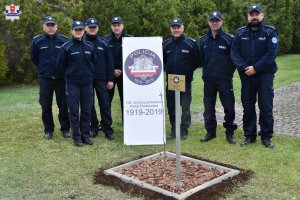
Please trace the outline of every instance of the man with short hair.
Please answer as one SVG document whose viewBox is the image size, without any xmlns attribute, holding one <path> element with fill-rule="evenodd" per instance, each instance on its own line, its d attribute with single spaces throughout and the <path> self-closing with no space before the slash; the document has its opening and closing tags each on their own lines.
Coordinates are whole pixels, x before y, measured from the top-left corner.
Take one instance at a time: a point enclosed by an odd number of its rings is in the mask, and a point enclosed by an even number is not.
<svg viewBox="0 0 300 200">
<path fill-rule="evenodd" d="M 183 140 L 187 139 L 188 135 L 188 129 L 191 123 L 191 119 L 190 106 L 192 98 L 191 91 L 194 70 L 199 66 L 199 47 L 194 39 L 188 37 L 183 34 L 184 30 L 184 25 L 181 19 L 176 18 L 171 21 L 170 26 L 172 37 L 168 39 L 163 42 L 163 54 L 166 72 L 168 77 L 168 74 L 184 75 L 186 82 L 185 88 L 185 92 L 180 92 L 180 102 L 182 109 L 181 121 L 180 130 L 181 139 Z M 171 127 L 171 131 L 170 138 L 175 138 L 175 92 L 169 90 L 167 85 L 166 94 L 168 111 Z"/>
<path fill-rule="evenodd" d="M 60 51 L 63 44 L 68 41 L 67 37 L 56 33 L 58 28 L 55 18 L 48 16 L 43 19 L 43 26 L 44 34 L 36 36 L 33 38 L 30 50 L 31 60 L 37 67 L 39 84 L 39 102 L 41 106 L 42 110 L 42 119 L 44 127 L 44 138 L 48 140 L 52 139 L 55 125 L 54 125 L 52 108 L 53 96 L 54 92 L 56 96 L 56 100 L 59 111 L 58 117 L 61 128 L 60 129 L 63 134 L 63 138 L 72 137 L 69 131 L 70 127 L 69 116 L 68 110 L 66 104 L 64 75 L 62 71 L 56 71 L 55 69 L 57 57 Z"/>
<path fill-rule="evenodd" d="M 209 31 L 199 39 L 201 61 L 203 61 L 203 71 L 202 78 L 204 82 L 204 111 L 203 115 L 204 117 L 205 127 L 207 134 L 199 140 L 202 142 L 207 142 L 216 137 L 217 122 L 215 113 L 216 97 L 218 92 L 224 110 L 225 116 L 223 125 L 226 130 L 226 139 L 229 144 L 235 144 L 236 141 L 233 135 L 237 126 L 234 122 L 235 116 L 235 107 L 234 109 L 235 102 L 233 90 L 233 84 L 232 80 L 235 69 L 234 65 L 230 57 L 230 52 L 233 36 L 227 33 L 222 30 L 223 20 L 221 12 L 217 11 L 212 11 L 209 15 L 208 23 L 210 27 Z"/>
<path fill-rule="evenodd" d="M 126 34 L 124 31 L 124 24 L 122 18 L 118 16 L 111 18 L 111 28 L 112 32 L 108 35 L 103 38 L 108 42 L 108 46 L 111 50 L 113 56 L 114 64 L 114 76 L 115 76 L 114 80 L 114 84 L 113 89 L 109 90 L 110 102 L 112 102 L 114 96 L 115 88 L 116 84 L 118 88 L 118 90 L 122 115 L 122 122 L 123 120 L 123 85 L 122 58 L 122 38 L 125 37 L 131 37 L 131 35 Z"/>
<path fill-rule="evenodd" d="M 278 34 L 274 27 L 263 24 L 264 14 L 260 5 L 254 5 L 249 7 L 247 16 L 248 18 L 248 25 L 240 28 L 237 31 L 232 44 L 231 53 L 231 58 L 236 65 L 239 73 L 242 85 L 242 91 L 241 98 L 244 110 L 243 119 L 243 127 L 245 138 L 241 145 L 242 147 L 253 143 L 256 141 L 257 133 L 257 120 L 255 104 L 258 100 L 259 114 L 259 120 L 261 140 L 263 145 L 268 148 L 274 148 L 275 146 L 271 140 L 273 133 L 274 120 L 273 115 L 273 105 L 274 91 L 273 87 L 274 75 L 278 69 L 275 60 L 278 50 Z"/>
<path fill-rule="evenodd" d="M 112 89 L 114 84 L 113 82 L 114 78 L 114 69 L 112 55 L 107 43 L 105 40 L 98 36 L 98 31 L 99 29 L 97 20 L 94 18 L 89 18 L 86 23 L 85 30 L 86 32 L 85 39 L 90 42 L 93 43 L 95 52 L 94 77 L 93 86 L 95 90 L 98 102 L 100 108 L 101 122 L 101 128 L 105 134 L 106 138 L 110 140 L 114 140 L 112 125 L 111 109 L 110 105 L 110 101 L 108 91 Z M 99 128 L 99 122 L 97 118 L 97 113 L 93 104 L 91 114 L 91 136 L 94 137 L 98 134 Z"/>
</svg>

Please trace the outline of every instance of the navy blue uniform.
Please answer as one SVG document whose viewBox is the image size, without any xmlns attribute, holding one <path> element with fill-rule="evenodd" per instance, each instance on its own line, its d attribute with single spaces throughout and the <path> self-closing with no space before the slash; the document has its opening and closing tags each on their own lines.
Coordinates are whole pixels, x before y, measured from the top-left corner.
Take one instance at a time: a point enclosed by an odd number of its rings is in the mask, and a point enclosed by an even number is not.
<svg viewBox="0 0 300 200">
<path fill-rule="evenodd" d="M 217 124 L 215 112 L 215 108 L 217 92 L 219 92 L 220 99 L 222 104 L 224 108 L 224 113 L 225 113 L 223 126 L 226 128 L 226 133 L 227 137 L 232 136 L 234 131 L 238 126 L 234 123 L 235 115 L 235 111 L 234 107 L 235 103 L 232 80 L 235 68 L 233 63 L 230 57 L 230 53 L 231 45 L 233 39 L 232 35 L 225 32 L 220 28 L 214 39 L 211 30 L 208 31 L 208 33 L 202 36 L 199 41 L 201 62 L 203 62 L 203 73 L 202 77 L 204 81 L 204 112 L 205 128 L 208 134 L 216 136 L 216 128 Z"/>
<path fill-rule="evenodd" d="M 125 34 L 123 31 L 119 38 L 116 37 L 113 32 L 112 33 L 104 37 L 108 44 L 108 46 L 111 50 L 113 58 L 114 64 L 114 69 L 118 69 L 122 71 L 122 61 L 122 38 L 125 37 L 131 37 L 131 35 Z M 118 91 L 121 105 L 122 119 L 123 121 L 123 71 L 122 73 L 119 77 L 115 77 L 114 80 L 114 86 L 110 91 L 109 89 L 110 102 L 112 102 L 114 96 L 115 88 L 116 84 L 118 88 Z"/>
<path fill-rule="evenodd" d="M 170 74 L 185 75 L 186 84 L 186 88 L 185 92 L 180 92 L 180 102 L 182 109 L 181 124 L 180 128 L 181 136 L 185 136 L 188 135 L 188 129 L 191 123 L 191 119 L 190 106 L 192 98 L 191 93 L 191 83 L 193 79 L 193 75 L 194 71 L 199 65 L 199 47 L 196 42 L 196 41 L 188 37 L 182 35 L 176 39 L 172 38 L 168 39 L 163 42 L 163 52 L 165 67 L 167 75 Z M 170 120 L 171 126 L 171 136 L 175 136 L 175 92 L 167 89 L 166 92 L 168 112 Z"/>
<path fill-rule="evenodd" d="M 94 69 L 93 64 L 95 60 L 95 55 L 93 47 L 91 43 L 84 40 L 78 40 L 73 38 L 68 42 L 64 44 L 58 58 L 58 68 L 62 68 L 65 72 L 66 89 L 67 105 L 70 112 L 70 116 L 71 126 L 73 133 L 73 139 L 78 142 L 80 142 L 85 138 L 89 137 L 90 133 L 90 117 L 93 100 L 93 79 Z M 79 112 L 79 107 L 80 109 L 80 115 Z"/>
<path fill-rule="evenodd" d="M 54 125 L 52 109 L 53 95 L 55 91 L 57 105 L 59 110 L 58 118 L 61 126 L 60 130 L 63 132 L 69 131 L 70 127 L 69 117 L 68 110 L 66 104 L 64 81 L 64 76 L 62 71 L 55 71 L 56 61 L 59 53 L 63 44 L 68 41 L 68 38 L 62 35 L 57 34 L 50 36 L 45 33 L 44 35 L 39 35 L 33 38 L 30 51 L 31 59 L 33 63 L 37 66 L 38 75 L 40 88 L 39 89 L 39 102 L 41 106 L 42 110 L 42 119 L 44 127 L 44 132 L 52 134 L 54 131 Z"/>
<path fill-rule="evenodd" d="M 278 69 L 275 60 L 278 50 L 278 35 L 275 29 L 262 23 L 257 31 L 253 31 L 250 26 L 246 26 L 238 29 L 233 41 L 231 52 L 231 58 L 236 65 L 239 73 L 242 85 L 242 94 L 241 98 L 244 109 L 243 124 L 244 133 L 246 138 L 256 139 L 257 129 L 256 124 L 257 118 L 256 116 L 255 105 L 257 98 L 260 111 L 259 118 L 260 130 L 262 139 L 272 139 L 274 121 L 273 116 L 273 102 L 274 92 L 273 85 L 274 75 Z M 256 71 L 256 74 L 248 77 L 245 73 L 245 68 L 252 65 Z"/>
<path fill-rule="evenodd" d="M 110 102 L 107 86 L 107 82 L 113 82 L 114 78 L 114 71 L 113 60 L 110 48 L 109 49 L 106 41 L 98 36 L 94 36 L 86 35 L 85 39 L 90 42 L 93 43 L 95 51 L 94 77 L 93 85 L 97 96 L 100 109 L 101 121 L 101 125 L 105 134 L 108 135 L 113 134 L 113 129 L 111 128 L 112 122 Z M 93 104 L 91 114 L 91 132 L 99 132 L 99 123 L 94 105 Z"/>
</svg>

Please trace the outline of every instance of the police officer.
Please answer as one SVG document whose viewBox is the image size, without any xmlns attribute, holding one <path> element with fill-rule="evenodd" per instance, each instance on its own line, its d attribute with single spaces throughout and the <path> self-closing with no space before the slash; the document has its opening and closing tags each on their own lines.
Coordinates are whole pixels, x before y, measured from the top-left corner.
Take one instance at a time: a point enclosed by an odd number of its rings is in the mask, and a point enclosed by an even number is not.
<svg viewBox="0 0 300 200">
<path fill-rule="evenodd" d="M 48 16 L 43 19 L 43 26 L 44 34 L 42 35 L 35 36 L 32 41 L 30 52 L 32 62 L 36 65 L 38 73 L 39 85 L 39 102 L 41 106 L 42 110 L 42 119 L 44 127 L 44 136 L 46 140 L 52 139 L 54 130 L 54 126 L 52 108 L 53 95 L 55 91 L 57 105 L 59 110 L 58 118 L 61 126 L 60 130 L 62 131 L 64 138 L 71 137 L 71 135 L 69 131 L 70 127 L 69 116 L 68 110 L 66 104 L 64 81 L 64 77 L 63 72 L 59 72 L 55 70 L 56 60 L 62 45 L 63 44 L 68 41 L 68 38 L 64 36 L 57 33 L 57 25 L 56 20 L 52 17 Z"/>
<path fill-rule="evenodd" d="M 188 129 L 191 123 L 191 119 L 190 106 L 192 98 L 191 93 L 191 83 L 193 79 L 193 74 L 194 70 L 198 67 L 199 63 L 199 47 L 195 40 L 188 37 L 183 34 L 184 30 L 184 25 L 181 19 L 176 18 L 171 21 L 170 28 L 172 37 L 168 39 L 163 42 L 163 50 L 164 62 L 166 66 L 166 71 L 167 75 L 170 74 L 185 75 L 186 85 L 185 92 L 180 92 L 180 102 L 182 109 L 181 123 L 180 127 L 181 139 L 187 139 L 188 133 Z M 170 138 L 175 138 L 175 92 L 167 89 L 166 93 L 168 112 L 171 125 L 171 131 Z"/>
<path fill-rule="evenodd" d="M 94 77 L 93 86 L 96 92 L 100 109 L 101 119 L 101 127 L 104 132 L 106 137 L 110 140 L 114 139 L 113 133 L 113 129 L 111 128 L 112 122 L 110 102 L 108 91 L 113 88 L 114 72 L 113 60 L 111 52 L 106 41 L 98 36 L 98 29 L 99 31 L 97 20 L 94 18 L 89 18 L 86 23 L 85 29 L 86 33 L 85 39 L 90 42 L 94 44 L 95 54 Z M 91 114 L 91 134 L 94 138 L 98 134 L 99 126 L 95 107 L 93 104 Z"/>
<path fill-rule="evenodd" d="M 73 36 L 71 40 L 63 45 L 58 58 L 58 67 L 62 67 L 65 72 L 67 105 L 69 109 L 70 115 L 71 126 L 73 133 L 74 144 L 79 147 L 83 146 L 83 144 L 93 145 L 93 142 L 90 137 L 90 124 L 91 112 L 93 101 L 93 75 L 94 73 L 93 64 L 95 61 L 95 56 L 93 46 L 93 44 L 83 39 L 84 31 L 84 24 L 80 21 L 74 21 L 72 24 L 72 29 L 71 31 Z"/>
<path fill-rule="evenodd" d="M 216 128 L 217 124 L 215 112 L 216 97 L 218 92 L 224 110 L 225 116 L 223 125 L 226 130 L 226 138 L 228 143 L 235 145 L 236 141 L 233 135 L 237 126 L 234 122 L 235 116 L 235 111 L 234 107 L 235 103 L 232 79 L 235 68 L 230 57 L 231 44 L 233 39 L 232 35 L 227 33 L 222 30 L 223 21 L 221 12 L 215 11 L 210 13 L 208 23 L 210 27 L 209 31 L 201 37 L 199 42 L 200 48 L 200 55 L 204 65 L 202 77 L 204 81 L 204 115 L 205 127 L 207 134 L 199 140 L 202 142 L 206 142 L 216 137 Z"/>
<path fill-rule="evenodd" d="M 275 60 L 278 50 L 278 34 L 274 27 L 263 24 L 264 14 L 260 5 L 253 5 L 248 10 L 248 25 L 238 29 L 234 38 L 231 51 L 231 56 L 233 61 L 237 66 L 242 85 L 242 94 L 241 98 L 244 110 L 243 119 L 243 127 L 245 139 L 240 146 L 245 146 L 255 142 L 257 135 L 257 118 L 255 104 L 257 100 L 260 112 L 259 117 L 260 133 L 263 146 L 270 148 L 274 148 L 274 145 L 271 140 L 273 133 L 273 127 L 274 123 L 273 114 L 273 102 L 274 92 L 273 87 L 274 75 L 278 69 Z"/>
<path fill-rule="evenodd" d="M 122 38 L 125 37 L 131 37 L 131 35 L 126 34 L 124 31 L 124 26 L 123 21 L 121 17 L 117 16 L 118 17 L 113 17 L 111 20 L 111 28 L 112 32 L 104 38 L 108 43 L 108 45 L 112 52 L 114 63 L 114 77 L 115 75 L 113 89 L 109 90 L 110 101 L 112 102 L 114 96 L 115 88 L 115 84 L 116 86 L 117 84 L 120 101 L 122 116 L 122 121 L 123 119 L 123 82 L 122 61 Z"/>
</svg>

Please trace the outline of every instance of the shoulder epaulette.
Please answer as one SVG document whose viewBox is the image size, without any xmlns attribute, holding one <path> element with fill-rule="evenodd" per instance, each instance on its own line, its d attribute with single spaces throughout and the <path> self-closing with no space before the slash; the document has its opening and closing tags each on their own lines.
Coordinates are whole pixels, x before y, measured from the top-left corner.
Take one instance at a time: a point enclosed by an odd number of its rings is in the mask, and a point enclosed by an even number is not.
<svg viewBox="0 0 300 200">
<path fill-rule="evenodd" d="M 233 35 L 230 34 L 226 32 L 222 32 L 224 33 L 220 36 L 229 44 L 227 45 L 230 45 L 233 39 Z"/>
<path fill-rule="evenodd" d="M 44 36 L 45 35 L 38 35 L 34 37 L 33 36 L 32 43 L 36 43 L 41 40 Z"/>
<path fill-rule="evenodd" d="M 265 25 L 265 30 L 269 35 L 272 31 L 276 31 L 277 32 L 276 28 L 273 26 L 269 25 Z"/>
<path fill-rule="evenodd" d="M 196 42 L 196 40 L 192 38 L 186 36 L 183 41 L 184 42 L 190 46 L 192 49 L 193 47 Z"/>
<path fill-rule="evenodd" d="M 245 26 L 238 28 L 237 31 L 239 31 L 247 28 L 247 26 Z"/>
<path fill-rule="evenodd" d="M 56 34 L 63 39 L 65 41 L 69 41 L 69 38 L 67 36 L 59 34 Z"/>
<path fill-rule="evenodd" d="M 227 32 L 223 32 L 224 34 L 232 38 L 235 37 L 233 35 Z"/>
<path fill-rule="evenodd" d="M 98 41 L 99 41 L 105 45 L 106 46 L 108 46 L 108 41 L 101 37 L 98 37 Z"/>
<path fill-rule="evenodd" d="M 163 41 L 163 46 L 166 46 L 172 42 L 172 38 L 169 38 Z"/>
<path fill-rule="evenodd" d="M 37 40 L 35 39 L 45 36 L 41 34 L 42 35 L 38 35 L 34 37 L 33 36 L 33 40 Z"/>
<path fill-rule="evenodd" d="M 200 37 L 199 42 L 200 46 L 208 37 L 208 36 L 209 35 L 205 34 L 204 35 Z"/>
<path fill-rule="evenodd" d="M 103 39 L 108 42 L 111 40 L 111 34 L 104 36 Z"/>
<path fill-rule="evenodd" d="M 236 32 L 236 34 L 240 35 L 247 30 L 247 26 L 243 26 L 243 27 L 238 28 Z"/>
<path fill-rule="evenodd" d="M 94 47 L 94 44 L 92 42 L 85 40 L 86 44 L 92 48 Z"/>
<path fill-rule="evenodd" d="M 69 40 L 70 41 L 68 41 L 62 45 L 62 49 L 63 47 L 66 51 L 72 46 L 73 42 Z"/>
<path fill-rule="evenodd" d="M 186 35 L 185 39 L 190 40 L 188 41 L 196 42 L 196 40 L 190 37 L 187 37 Z"/>
<path fill-rule="evenodd" d="M 275 30 L 277 29 L 273 26 L 269 25 L 265 25 L 266 27 L 271 29 Z"/>
</svg>

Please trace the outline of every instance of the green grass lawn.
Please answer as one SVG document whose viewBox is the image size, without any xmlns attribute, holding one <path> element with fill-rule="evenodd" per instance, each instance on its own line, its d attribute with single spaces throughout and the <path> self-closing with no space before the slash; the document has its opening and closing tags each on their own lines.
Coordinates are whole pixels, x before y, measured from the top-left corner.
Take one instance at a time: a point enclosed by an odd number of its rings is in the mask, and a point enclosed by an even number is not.
<svg viewBox="0 0 300 200">
<path fill-rule="evenodd" d="M 57 127 L 55 131 L 54 139 L 49 141 L 43 140 L 43 130 L 40 107 L 38 103 L 38 86 L 20 86 L 0 90 L 0 199 L 97 199 L 106 200 L 143 199 L 143 197 L 132 197 L 127 193 L 123 193 L 110 187 L 93 184 L 93 175 L 101 168 L 109 168 L 120 162 L 126 162 L 141 155 L 150 154 L 162 151 L 163 147 L 159 145 L 155 146 L 124 146 L 118 98 L 113 101 L 113 108 L 114 127 L 116 139 L 112 142 L 106 140 L 103 134 L 94 139 L 94 145 L 80 148 L 74 146 L 71 139 L 64 139 L 60 133 L 57 118 L 57 107 L 53 107 Z M 300 138 L 281 136 L 274 136 L 276 146 L 275 150 L 266 149 L 259 142 L 246 148 L 242 148 L 238 145 L 229 145 L 225 140 L 223 127 L 219 126 L 216 139 L 208 143 L 200 143 L 198 138 L 205 133 L 203 123 L 191 125 L 189 138 L 182 142 L 182 152 L 233 165 L 254 171 L 254 177 L 244 185 L 237 187 L 233 193 L 228 193 L 226 199 L 271 200 L 277 199 L 296 200 L 300 199 Z M 300 55 L 287 55 L 278 57 L 279 69 L 275 79 L 275 87 L 280 87 L 291 83 L 300 81 Z M 203 112 L 201 71 L 197 70 L 194 76 L 192 109 L 193 113 Z M 236 99 L 239 100 L 240 90 L 239 78 L 235 73 L 234 82 Z M 167 141 L 167 150 L 175 152 L 175 141 Z M 242 129 L 237 129 L 236 137 L 239 144 L 243 139 Z"/>
</svg>

